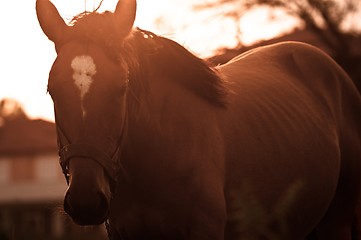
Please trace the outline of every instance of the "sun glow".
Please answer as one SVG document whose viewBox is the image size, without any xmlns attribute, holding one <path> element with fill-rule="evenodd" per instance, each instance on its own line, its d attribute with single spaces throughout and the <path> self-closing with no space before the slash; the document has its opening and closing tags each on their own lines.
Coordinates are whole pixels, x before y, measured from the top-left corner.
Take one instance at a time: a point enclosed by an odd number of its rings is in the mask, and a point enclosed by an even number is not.
<svg viewBox="0 0 361 240">
<path fill-rule="evenodd" d="M 0 94 L 0 98 L 12 98 L 18 100 L 24 107 L 28 115 L 33 118 L 41 117 L 50 120 L 54 120 L 52 101 L 46 90 L 49 71 L 56 55 L 53 43 L 49 41 L 43 33 L 36 18 L 35 5 L 36 0 L 13 0 L 4 1 L 2 7 L 7 10 L 0 13 L 0 20 L 2 28 L 2 36 L 0 46 L 0 63 L 2 71 Z M 212 55 L 217 48 L 226 46 L 233 47 L 238 44 L 234 37 L 235 31 L 234 23 L 219 17 L 209 17 L 206 13 L 198 12 L 192 12 L 192 6 L 206 0 L 137 0 L 137 14 L 135 26 L 148 30 L 176 41 L 198 55 L 205 57 Z M 85 11 L 92 11 L 97 8 L 101 0 L 51 0 L 67 24 L 71 21 L 74 16 Z M 114 11 L 118 0 L 104 0 L 98 12 Z M 249 40 L 259 30 L 256 26 L 248 36 Z"/>
</svg>

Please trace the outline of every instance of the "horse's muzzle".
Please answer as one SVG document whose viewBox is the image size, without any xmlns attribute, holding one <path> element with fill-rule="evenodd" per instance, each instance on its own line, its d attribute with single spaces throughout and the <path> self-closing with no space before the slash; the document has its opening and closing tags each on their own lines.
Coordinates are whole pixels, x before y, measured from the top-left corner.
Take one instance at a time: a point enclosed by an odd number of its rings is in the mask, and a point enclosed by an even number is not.
<svg viewBox="0 0 361 240">
<path fill-rule="evenodd" d="M 102 224 L 108 218 L 109 208 L 109 199 L 103 193 L 99 192 L 97 194 L 93 194 L 93 196 L 83 196 L 78 193 L 74 194 L 75 193 L 71 191 L 71 187 L 66 194 L 64 201 L 64 209 L 67 214 L 71 217 L 76 224 L 81 225 L 95 225 Z"/>
</svg>

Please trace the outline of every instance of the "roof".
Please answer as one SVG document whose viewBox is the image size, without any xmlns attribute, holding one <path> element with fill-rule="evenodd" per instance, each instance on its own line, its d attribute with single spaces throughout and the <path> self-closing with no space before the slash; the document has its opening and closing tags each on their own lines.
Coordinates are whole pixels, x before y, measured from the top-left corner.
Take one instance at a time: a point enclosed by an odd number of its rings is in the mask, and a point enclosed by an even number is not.
<svg viewBox="0 0 361 240">
<path fill-rule="evenodd" d="M 57 139 L 55 125 L 54 123 L 39 119 L 35 120 L 30 119 L 26 118 L 19 118 L 3 121 L 0 127 L 0 156 L 19 155 L 26 155 L 31 154 L 33 155 L 49 153 L 57 153 Z"/>
</svg>

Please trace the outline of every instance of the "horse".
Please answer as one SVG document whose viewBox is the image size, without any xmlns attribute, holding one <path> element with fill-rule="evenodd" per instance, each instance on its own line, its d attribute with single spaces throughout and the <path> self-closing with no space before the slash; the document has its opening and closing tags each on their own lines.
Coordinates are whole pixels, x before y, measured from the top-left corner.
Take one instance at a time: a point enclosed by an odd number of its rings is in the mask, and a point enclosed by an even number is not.
<svg viewBox="0 0 361 240">
<path fill-rule="evenodd" d="M 224 65 L 213 67 L 174 41 L 145 30 L 133 27 L 136 14 L 136 0 L 119 0 L 114 12 L 89 12 L 77 15 L 68 26 L 50 0 L 36 0 L 37 17 L 43 32 L 55 45 L 57 57 L 49 73 L 48 91 L 53 100 L 61 166 L 69 185 L 64 198 L 64 209 L 78 225 L 96 225 L 106 222 L 111 240 L 131 239 L 214 240 L 255 239 L 351 239 L 351 232 L 360 201 L 361 143 L 361 97 L 351 79 L 332 59 L 320 50 L 304 43 L 286 42 L 255 49 L 240 55 Z"/>
</svg>

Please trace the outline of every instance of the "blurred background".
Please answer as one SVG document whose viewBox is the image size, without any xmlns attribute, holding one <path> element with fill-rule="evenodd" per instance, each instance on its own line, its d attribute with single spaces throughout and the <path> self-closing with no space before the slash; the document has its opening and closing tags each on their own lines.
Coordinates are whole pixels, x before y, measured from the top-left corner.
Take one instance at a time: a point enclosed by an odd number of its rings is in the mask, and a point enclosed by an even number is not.
<svg viewBox="0 0 361 240">
<path fill-rule="evenodd" d="M 0 103 L 0 240 L 56 240 L 65 239 L 69 240 L 76 239 L 106 239 L 105 229 L 103 227 L 83 228 L 75 226 L 62 210 L 62 201 L 66 188 L 66 183 L 58 163 L 56 136 L 54 123 L 40 119 L 30 119 L 26 114 L 24 109 L 19 102 L 13 99 L 2 99 Z"/>
<path fill-rule="evenodd" d="M 56 56 L 53 44 L 43 34 L 38 24 L 35 11 L 35 0 L 9 0 L 2 2 L 0 50 L 0 68 L 2 73 L 0 77 L 0 240 L 44 239 L 51 240 L 107 239 L 104 226 L 86 228 L 75 226 L 62 211 L 62 201 L 66 186 L 58 161 L 52 102 L 46 91 L 48 73 Z M 156 33 L 176 41 L 195 54 L 208 60 L 211 65 L 222 64 L 239 54 L 252 48 L 282 41 L 292 40 L 305 42 L 321 48 L 335 59 L 353 79 L 360 91 L 361 87 L 361 0 L 151 0 L 138 0 L 138 8 L 136 26 Z M 69 21 L 77 14 L 85 10 L 90 11 L 98 7 L 100 0 L 52 0 L 65 20 Z M 114 10 L 117 0 L 104 0 L 99 11 Z"/>
</svg>

